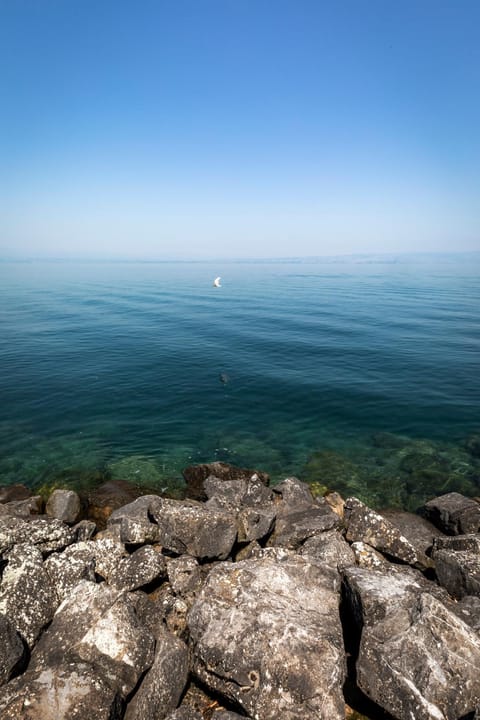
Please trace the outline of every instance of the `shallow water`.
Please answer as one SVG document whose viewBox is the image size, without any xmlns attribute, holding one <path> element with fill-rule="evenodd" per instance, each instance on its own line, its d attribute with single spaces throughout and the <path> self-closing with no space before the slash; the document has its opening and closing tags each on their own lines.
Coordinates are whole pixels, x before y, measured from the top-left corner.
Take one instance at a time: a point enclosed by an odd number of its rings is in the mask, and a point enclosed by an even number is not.
<svg viewBox="0 0 480 720">
<path fill-rule="evenodd" d="M 292 473 L 323 486 L 339 486 L 375 504 L 414 505 L 436 492 L 454 489 L 480 495 L 479 459 L 465 448 L 465 437 L 480 430 L 480 255 L 467 257 L 425 257 L 376 260 L 361 258 L 337 261 L 233 263 L 0 263 L 0 482 L 50 483 L 67 469 L 78 483 L 82 472 L 97 468 L 140 483 L 170 488 L 178 483 L 181 468 L 193 462 L 219 459 L 269 470 L 275 480 Z M 215 276 L 222 275 L 222 288 L 211 286 Z"/>
</svg>

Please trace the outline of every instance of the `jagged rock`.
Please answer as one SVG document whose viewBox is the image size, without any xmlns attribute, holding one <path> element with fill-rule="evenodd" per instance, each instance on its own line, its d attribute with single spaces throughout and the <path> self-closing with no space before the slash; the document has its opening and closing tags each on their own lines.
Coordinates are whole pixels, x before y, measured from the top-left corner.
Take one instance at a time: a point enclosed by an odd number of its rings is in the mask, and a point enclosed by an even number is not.
<svg viewBox="0 0 480 720">
<path fill-rule="evenodd" d="M 222 480 L 210 475 L 204 482 L 205 493 L 208 499 L 205 505 L 210 509 L 224 511 L 236 515 L 239 542 L 246 542 L 260 539 L 266 536 L 272 529 L 276 513 L 272 492 L 256 475 L 248 479 L 242 478 L 234 480 Z"/>
<path fill-rule="evenodd" d="M 17 630 L 31 649 L 44 626 L 52 619 L 58 604 L 56 596 L 51 586 L 50 579 L 44 566 L 41 553 L 36 547 L 18 544 L 8 554 L 8 563 L 3 573 L 0 585 L 0 612 L 8 616 L 13 622 Z"/>
<path fill-rule="evenodd" d="M 31 519 L 3 516 L 0 519 L 0 554 L 9 548 L 17 544 L 27 544 L 36 546 L 43 554 L 63 549 L 75 540 L 72 532 L 65 524 L 58 520 L 32 517 Z"/>
<path fill-rule="evenodd" d="M 147 585 L 166 576 L 166 562 L 160 551 L 155 549 L 151 545 L 146 545 L 137 550 L 129 556 L 121 559 L 116 570 L 110 577 L 110 582 L 118 588 L 126 591 L 130 591 Z"/>
<path fill-rule="evenodd" d="M 466 596 L 454 604 L 451 609 L 456 615 L 468 625 L 480 636 L 480 597 L 476 596 Z"/>
<path fill-rule="evenodd" d="M 475 533 L 480 532 L 480 504 L 474 500 L 466 497 L 456 492 L 451 492 L 431 500 L 426 503 L 424 507 L 425 514 L 434 524 L 446 533 L 452 535 Z"/>
<path fill-rule="evenodd" d="M 17 631 L 14 622 L 4 614 L 0 614 L 0 686 L 4 685 L 16 672 L 20 668 L 26 657 L 25 647 L 20 636 Z"/>
<path fill-rule="evenodd" d="M 14 501 L 21 501 L 30 498 L 33 494 L 31 490 L 24 485 L 20 484 L 11 484 L 13 485 L 0 486 L 0 504 L 7 503 Z"/>
<path fill-rule="evenodd" d="M 114 511 L 111 515 L 108 522 L 108 526 L 116 525 L 120 525 L 120 536 L 122 541 L 126 544 L 136 544 L 155 543 L 159 541 L 159 532 L 158 525 L 153 520 L 154 511 L 160 512 L 162 499 L 155 495 L 145 495 L 138 498 L 132 502 Z"/>
<path fill-rule="evenodd" d="M 88 519 L 93 520 L 99 529 L 104 529 L 113 511 L 130 503 L 140 496 L 145 495 L 145 490 L 137 487 L 124 480 L 118 479 L 111 479 L 92 490 L 88 495 Z"/>
<path fill-rule="evenodd" d="M 362 631 L 357 662 L 357 683 L 364 693 L 399 720 L 448 720 L 461 717 L 474 710 L 480 698 L 480 677 L 478 670 L 480 659 L 480 638 L 436 597 L 424 590 L 434 586 L 411 570 L 391 566 L 388 571 L 357 568 L 345 569 L 346 597 Z"/>
<path fill-rule="evenodd" d="M 391 522 L 400 532 L 414 548 L 417 555 L 418 561 L 422 567 L 427 568 L 432 567 L 433 563 L 430 556 L 433 545 L 436 539 L 442 536 L 441 531 L 424 518 L 419 515 L 399 510 L 386 510 L 381 513 L 383 517 Z"/>
<path fill-rule="evenodd" d="M 480 554 L 480 534 L 465 534 L 467 535 L 449 536 L 440 536 L 434 539 L 433 554 L 435 554 L 438 550 L 457 551 L 463 551 Z"/>
<path fill-rule="evenodd" d="M 341 534 L 336 530 L 330 530 L 311 537 L 307 539 L 298 551 L 301 556 L 307 556 L 313 562 L 330 566 L 336 568 L 355 564 L 355 556 L 352 550 Z"/>
<path fill-rule="evenodd" d="M 438 550 L 434 552 L 434 556 L 436 572 L 439 583 L 448 591 L 451 596 L 457 599 L 461 599 L 466 595 L 473 595 L 480 596 L 480 554 L 472 552 L 459 550 L 459 551 Z"/>
<path fill-rule="evenodd" d="M 344 717 L 342 686 L 345 675 L 345 662 L 341 629 L 338 612 L 337 574 L 285 550 L 269 548 L 261 558 L 230 564 L 219 564 L 211 570 L 204 586 L 189 615 L 188 620 L 192 643 L 194 672 L 206 686 L 235 702 L 250 715 L 265 720 L 323 719 L 336 720 Z"/>
<path fill-rule="evenodd" d="M 72 524 L 76 523 L 79 517 L 81 509 L 80 499 L 77 493 L 72 490 L 62 489 L 55 489 L 51 494 L 46 504 L 45 510 L 47 515 L 62 521 L 68 524 Z"/>
<path fill-rule="evenodd" d="M 83 580 L 88 580 L 95 582 L 95 556 L 90 552 L 86 543 L 80 543 L 69 546 L 63 553 L 53 553 L 45 561 L 44 566 L 56 594 L 58 604 L 68 597 L 79 582 Z"/>
<path fill-rule="evenodd" d="M 275 508 L 273 506 L 255 507 L 247 507 L 242 509 L 237 516 L 237 520 L 238 542 L 248 542 L 265 538 L 271 531 L 274 524 L 276 513 Z"/>
<path fill-rule="evenodd" d="M 119 693 L 100 677 L 90 665 L 83 663 L 74 664 L 68 663 L 57 668 L 46 668 L 36 671 L 28 671 L 22 676 L 16 678 L 3 688 L 0 698 L 0 720 L 91 720 L 93 712 L 94 720 L 120 720 L 123 716 L 123 703 Z"/>
<path fill-rule="evenodd" d="M 96 525 L 93 521 L 87 520 L 82 520 L 72 527 L 72 531 L 74 534 L 74 542 L 80 542 L 90 540 L 94 535 L 97 529 Z"/>
<path fill-rule="evenodd" d="M 12 501 L 6 503 L 0 506 L 0 513 L 6 515 L 11 515 L 17 517 L 23 517 L 27 518 L 33 515 L 38 515 L 42 513 L 43 503 L 41 496 L 32 496 L 25 499 Z"/>
<path fill-rule="evenodd" d="M 277 546 L 295 549 L 311 537 L 339 526 L 340 519 L 323 497 L 315 501 L 308 485 L 291 476 L 273 488 L 280 500 L 277 499 L 277 512 L 274 530 L 268 541 L 268 546 Z"/>
<path fill-rule="evenodd" d="M 145 676 L 139 688 L 130 702 L 124 715 L 125 720 L 163 720 L 168 713 L 176 708 L 186 685 L 188 676 L 189 662 L 187 645 L 164 629 L 158 634 L 154 661 L 152 666 Z"/>
<path fill-rule="evenodd" d="M 132 691 L 141 676 L 154 662 L 154 639 L 148 630 L 140 623 L 135 610 L 135 598 L 103 584 L 95 584 L 84 580 L 78 584 L 60 606 L 48 630 L 44 632 L 32 654 L 31 663 L 32 671 L 62 666 L 64 662 L 80 663 L 85 662 L 95 667 L 98 674 L 125 697 Z"/>
<path fill-rule="evenodd" d="M 376 512 L 372 510 L 359 500 L 355 498 L 348 498 L 345 503 L 345 514 L 344 518 L 346 529 L 346 539 L 351 542 L 363 542 L 379 551 L 409 564 L 417 564 L 418 556 L 413 546 L 392 523 Z"/>
<path fill-rule="evenodd" d="M 160 503 L 151 509 L 151 514 L 158 526 L 160 544 L 170 551 L 180 554 L 188 554 L 201 559 L 225 559 L 229 554 L 235 541 L 237 533 L 233 516 L 227 513 L 208 509 L 203 504 L 192 501 L 181 501 L 160 499 Z"/>
<path fill-rule="evenodd" d="M 188 595 L 197 593 L 200 589 L 204 580 L 204 575 L 198 561 L 193 557 L 186 555 L 175 558 L 170 558 L 167 562 L 167 567 L 168 579 L 171 586 L 176 595 Z"/>
<path fill-rule="evenodd" d="M 241 468 L 222 462 L 214 462 L 212 463 L 189 466 L 182 471 L 187 487 L 186 492 L 186 496 L 191 499 L 203 501 L 208 500 L 203 486 L 204 482 L 210 475 L 224 481 L 241 480 L 248 480 L 255 476 L 265 485 L 269 485 L 269 474 L 256 470 Z"/>
<path fill-rule="evenodd" d="M 387 567 L 389 563 L 384 557 L 384 556 L 369 545 L 363 542 L 352 542 L 351 549 L 353 552 L 355 557 L 355 561 L 358 566 L 365 568 L 376 568 Z"/>
</svg>

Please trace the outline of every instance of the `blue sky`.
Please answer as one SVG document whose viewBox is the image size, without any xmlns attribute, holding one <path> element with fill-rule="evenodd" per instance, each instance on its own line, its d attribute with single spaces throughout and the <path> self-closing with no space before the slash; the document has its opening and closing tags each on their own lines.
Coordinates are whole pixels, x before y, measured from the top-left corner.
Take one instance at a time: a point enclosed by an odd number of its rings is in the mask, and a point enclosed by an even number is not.
<svg viewBox="0 0 480 720">
<path fill-rule="evenodd" d="M 369 252 L 480 250 L 480 3 L 476 0 L 405 0 L 169 0 L 0 0 L 0 251 L 2 255 L 151 258 L 328 255 Z"/>
</svg>

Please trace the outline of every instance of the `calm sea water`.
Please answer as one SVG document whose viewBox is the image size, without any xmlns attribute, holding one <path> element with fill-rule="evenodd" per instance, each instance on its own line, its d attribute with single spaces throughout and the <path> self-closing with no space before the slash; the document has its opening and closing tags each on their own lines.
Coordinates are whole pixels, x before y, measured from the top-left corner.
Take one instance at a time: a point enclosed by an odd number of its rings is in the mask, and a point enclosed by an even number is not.
<svg viewBox="0 0 480 720">
<path fill-rule="evenodd" d="M 476 457 L 465 450 L 465 437 L 480 429 L 480 255 L 467 258 L 434 258 L 254 263 L 0 263 L 0 483 L 22 481 L 34 485 L 59 476 L 65 469 L 80 474 L 99 467 L 117 476 L 166 487 L 177 481 L 182 467 L 193 462 L 219 459 L 269 470 L 275 479 L 291 473 L 329 485 L 343 478 L 342 490 L 362 493 L 362 484 L 375 482 L 364 493 L 368 500 L 375 491 L 380 502 L 406 503 L 417 471 L 400 467 L 406 456 L 435 457 L 445 472 L 424 491 L 428 495 L 438 485 L 451 489 L 460 463 L 472 494 L 480 481 Z M 386 487 L 397 482 L 397 496 L 390 498 Z M 214 276 L 222 275 L 222 288 L 212 287 Z"/>
</svg>

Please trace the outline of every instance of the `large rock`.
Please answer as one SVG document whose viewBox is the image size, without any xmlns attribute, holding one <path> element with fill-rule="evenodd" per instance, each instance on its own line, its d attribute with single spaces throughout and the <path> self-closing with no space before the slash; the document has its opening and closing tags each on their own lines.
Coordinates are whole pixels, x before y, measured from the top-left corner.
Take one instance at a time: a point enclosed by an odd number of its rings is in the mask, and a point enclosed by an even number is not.
<svg viewBox="0 0 480 720">
<path fill-rule="evenodd" d="M 193 501 L 181 501 L 161 499 L 159 504 L 150 511 L 154 520 L 158 525 L 160 544 L 168 550 L 180 554 L 188 554 L 201 559 L 226 559 L 230 553 L 236 538 L 237 532 L 234 517 L 228 513 L 211 510 L 200 503 Z"/>
<path fill-rule="evenodd" d="M 359 500 L 353 497 L 347 499 L 345 503 L 344 518 L 347 540 L 351 542 L 363 542 L 381 552 L 409 564 L 417 564 L 418 556 L 413 546 L 391 522 L 378 513 L 372 510 Z"/>
<path fill-rule="evenodd" d="M 306 559 L 281 549 L 268 549 L 261 558 L 217 566 L 212 569 L 198 598 L 190 611 L 188 620 L 192 642 L 194 671 L 201 681 L 240 706 L 252 717 L 264 720 L 295 720 L 300 717 L 306 720 L 339 720 L 344 718 L 342 687 L 345 675 L 345 662 L 341 627 L 338 612 L 339 599 L 336 573 L 311 563 Z"/>
<path fill-rule="evenodd" d="M 132 691 L 141 676 L 154 662 L 154 638 L 138 619 L 135 607 L 135 598 L 103 584 L 99 585 L 84 580 L 76 586 L 70 596 L 60 606 L 48 630 L 43 634 L 32 655 L 31 666 L 33 670 L 62 667 L 65 662 L 78 663 L 86 662 L 94 667 L 100 676 L 125 697 Z"/>
<path fill-rule="evenodd" d="M 13 622 L 17 630 L 27 643 L 29 647 L 33 646 L 41 631 L 52 618 L 58 605 L 58 601 L 43 562 L 41 552 L 35 547 L 27 545 L 16 545 L 8 555 L 8 563 L 3 572 L 0 587 L 0 612 L 8 616 Z"/>
<path fill-rule="evenodd" d="M 324 499 L 315 500 L 308 485 L 295 478 L 288 478 L 274 488 L 278 498 L 275 528 L 268 542 L 269 546 L 277 546 L 296 549 L 309 538 L 337 527 L 340 525 L 340 519 L 338 515 Z"/>
<path fill-rule="evenodd" d="M 116 570 L 109 581 L 118 588 L 127 591 L 131 591 L 148 585 L 166 576 L 166 564 L 165 557 L 161 554 L 159 549 L 155 549 L 149 545 L 141 547 L 129 556 L 121 559 Z"/>
<path fill-rule="evenodd" d="M 352 550 L 341 534 L 336 530 L 330 530 L 311 537 L 306 540 L 298 551 L 301 556 L 307 556 L 310 561 L 329 566 L 335 568 L 339 568 L 355 564 L 355 556 Z"/>
<path fill-rule="evenodd" d="M 424 506 L 425 513 L 428 518 L 432 522 L 444 532 L 452 535 L 472 533 L 476 533 L 480 531 L 480 504 L 472 499 L 455 492 L 452 492 L 430 500 Z"/>
<path fill-rule="evenodd" d="M 186 494 L 188 498 L 203 501 L 208 499 L 204 487 L 204 482 L 210 475 L 224 481 L 239 480 L 248 480 L 255 476 L 265 485 L 269 485 L 269 474 L 256 470 L 241 468 L 222 462 L 212 462 L 212 463 L 189 466 L 182 471 L 187 487 Z"/>
<path fill-rule="evenodd" d="M 120 527 L 120 537 L 123 543 L 128 544 L 135 544 L 155 543 L 159 541 L 160 535 L 158 525 L 154 520 L 154 515 L 160 513 L 162 506 L 162 501 L 160 497 L 155 495 L 145 495 L 136 499 L 132 502 L 115 510 L 110 516 L 108 523 L 109 527 L 117 525 Z"/>
<path fill-rule="evenodd" d="M 368 570 L 361 568 L 345 569 L 346 595 L 362 631 L 356 666 L 358 685 L 365 694 L 399 720 L 452 720 L 473 712 L 480 699 L 480 677 L 478 670 L 480 659 L 480 637 L 438 599 L 428 592 L 429 583 L 411 571 L 391 567 L 387 570 Z"/>
<path fill-rule="evenodd" d="M 137 498 L 145 494 L 145 490 L 134 485 L 124 480 L 118 479 L 112 479 L 103 483 L 89 492 L 87 499 L 88 505 L 88 518 L 94 521 L 99 529 L 104 529 L 113 511 L 130 503 Z"/>
<path fill-rule="evenodd" d="M 92 720 L 121 720 L 123 713 L 123 702 L 118 692 L 99 676 L 93 667 L 85 663 L 67 663 L 57 668 L 46 668 L 36 671 L 28 671 L 23 676 L 16 678 L 3 688 L 0 698 L 0 720 Z"/>
<path fill-rule="evenodd" d="M 177 707 L 187 682 L 189 665 L 188 648 L 183 642 L 164 629 L 156 636 L 156 647 L 154 663 L 143 679 L 141 684 L 128 706 L 125 716 L 125 720 L 163 720 L 169 712 Z"/>
<path fill-rule="evenodd" d="M 21 667 L 25 660 L 26 656 L 25 648 L 21 638 L 16 629 L 15 625 L 12 620 L 5 615 L 0 614 L 0 686 L 4 685 Z"/>
<path fill-rule="evenodd" d="M 43 503 L 41 496 L 32 496 L 26 499 L 11 501 L 4 504 L 0 504 L 0 514 L 5 515 L 10 515 L 16 517 L 21 517 L 28 518 L 32 515 L 38 515 L 42 513 Z"/>
<path fill-rule="evenodd" d="M 51 517 L 56 518 L 68 524 L 72 524 L 76 523 L 79 517 L 81 509 L 81 505 L 79 496 L 75 491 L 66 489 L 57 489 L 52 492 L 47 502 L 45 510 L 47 515 Z"/>
<path fill-rule="evenodd" d="M 420 565 L 424 568 L 432 567 L 433 563 L 431 557 L 430 558 L 433 545 L 436 539 L 443 536 L 442 532 L 431 523 L 419 515 L 399 510 L 386 510 L 381 513 L 383 517 L 394 525 L 412 546 L 415 550 Z"/>
<path fill-rule="evenodd" d="M 65 524 L 58 520 L 33 517 L 31 519 L 6 516 L 0 516 L 0 554 L 17 544 L 27 544 L 35 546 L 44 554 L 63 549 L 75 540 L 72 532 Z"/>
<path fill-rule="evenodd" d="M 465 551 L 457 551 L 439 550 L 434 553 L 436 572 L 439 583 L 448 591 L 451 596 L 457 599 L 461 599 L 466 595 L 473 595 L 480 596 L 480 553 Z"/>
</svg>

